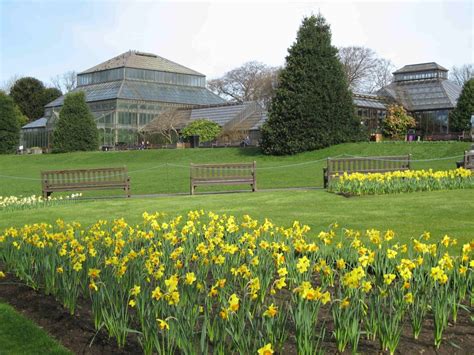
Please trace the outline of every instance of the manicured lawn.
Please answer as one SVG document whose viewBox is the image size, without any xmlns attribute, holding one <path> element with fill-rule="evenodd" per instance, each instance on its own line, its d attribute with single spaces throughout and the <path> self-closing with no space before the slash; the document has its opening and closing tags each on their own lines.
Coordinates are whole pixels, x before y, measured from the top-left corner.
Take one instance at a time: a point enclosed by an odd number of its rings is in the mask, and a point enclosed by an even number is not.
<svg viewBox="0 0 474 355">
<path fill-rule="evenodd" d="M 45 332 L 39 328 L 32 322 L 18 313 L 10 306 L 4 303 L 0 302 L 0 354 L 16 355 L 31 354 L 72 354 L 54 340 Z M 1 288 L 1 280 L 0 283 Z"/>
<path fill-rule="evenodd" d="M 190 210 L 201 209 L 240 216 L 248 214 L 261 220 L 267 217 L 276 223 L 288 225 L 295 220 L 310 225 L 315 232 L 326 229 L 329 224 L 336 222 L 343 227 L 356 229 L 364 231 L 369 228 L 394 229 L 403 241 L 429 230 L 436 239 L 448 234 L 464 242 L 474 238 L 474 190 L 462 190 L 440 191 L 346 198 L 320 190 L 296 190 L 249 193 L 240 193 L 146 198 L 89 200 L 76 203 L 21 211 L 0 212 L 0 231 L 9 226 L 20 226 L 28 223 L 45 222 L 52 223 L 59 218 L 69 221 L 78 221 L 85 225 L 89 225 L 100 219 L 111 219 L 123 217 L 132 224 L 140 223 L 143 211 L 152 212 L 156 211 L 165 212 L 172 216 L 184 213 Z"/>
<path fill-rule="evenodd" d="M 257 161 L 257 171 L 258 187 L 263 188 L 288 187 L 309 187 L 322 186 L 322 170 L 325 165 L 325 158 L 343 155 L 378 156 L 411 154 L 414 160 L 442 158 L 441 160 L 425 162 L 413 162 L 413 169 L 454 169 L 456 158 L 450 159 L 445 158 L 462 156 L 464 151 L 469 148 L 469 143 L 462 142 L 422 143 L 357 143 L 343 144 L 316 151 L 299 154 L 294 156 L 276 157 L 262 155 L 258 149 L 250 148 L 243 149 L 232 148 L 134 151 L 73 153 L 69 154 L 53 154 L 30 156 L 6 155 L 0 157 L 0 196 L 41 194 L 40 171 L 45 170 L 124 166 L 128 168 L 132 183 L 132 194 L 172 193 L 189 191 L 189 163 L 215 163 Z M 86 196 L 99 195 L 122 194 L 121 190 L 104 192 L 84 192 Z M 11 178 L 7 176 L 21 177 Z"/>
</svg>

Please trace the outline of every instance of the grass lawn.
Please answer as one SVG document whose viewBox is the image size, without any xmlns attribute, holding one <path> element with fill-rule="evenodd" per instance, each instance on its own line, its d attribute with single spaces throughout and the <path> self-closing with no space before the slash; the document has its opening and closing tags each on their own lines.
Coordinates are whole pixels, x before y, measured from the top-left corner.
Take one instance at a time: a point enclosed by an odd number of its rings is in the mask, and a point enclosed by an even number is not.
<svg viewBox="0 0 474 355">
<path fill-rule="evenodd" d="M 461 244 L 474 239 L 474 190 L 461 190 L 426 192 L 346 198 L 322 190 L 308 189 L 297 190 L 263 191 L 255 193 L 241 193 L 188 195 L 146 198 L 138 196 L 131 199 L 117 198 L 86 200 L 41 208 L 10 211 L 0 211 L 0 234 L 6 227 L 42 222 L 53 223 L 59 218 L 68 222 L 77 221 L 87 226 L 101 219 L 125 218 L 131 224 L 141 223 L 142 212 L 165 212 L 172 216 L 185 213 L 190 210 L 200 209 L 239 216 L 247 214 L 260 220 L 267 217 L 277 224 L 288 225 L 295 220 L 310 225 L 314 234 L 327 228 L 330 223 L 338 222 L 340 226 L 364 231 L 370 227 L 382 230 L 393 229 L 402 243 L 428 230 L 436 240 L 447 234 L 458 239 Z M 325 165 L 324 158 L 345 154 L 371 156 L 412 154 L 413 160 L 442 158 L 436 161 L 413 163 L 413 169 L 453 169 L 457 158 L 469 147 L 469 143 L 388 143 L 384 144 L 366 143 L 344 144 L 321 150 L 285 157 L 272 157 L 261 155 L 257 149 L 240 149 L 234 148 L 212 149 L 160 150 L 120 152 L 98 152 L 32 156 L 0 155 L 0 196 L 41 194 L 40 170 L 49 170 L 117 166 L 127 166 L 132 180 L 132 194 L 176 193 L 189 191 L 189 163 L 257 161 L 258 188 L 300 187 L 314 187 L 322 185 L 322 169 Z M 0 354 L 16 354 L 35 353 L 64 354 L 69 353 L 28 320 L 18 314 L 9 306 L 0 302 Z M 111 195 L 107 192 L 85 192 L 84 196 Z M 115 195 L 124 195 L 119 190 Z M 198 192 L 206 190 L 201 187 Z"/>
<path fill-rule="evenodd" d="M 123 166 L 127 166 L 131 178 L 132 194 L 172 193 L 189 191 L 189 163 L 216 163 L 257 161 L 257 182 L 259 188 L 292 187 L 308 187 L 323 186 L 322 170 L 325 165 L 324 159 L 345 154 L 349 155 L 374 156 L 412 154 L 412 159 L 416 160 L 441 158 L 441 160 L 425 162 L 413 162 L 413 169 L 453 169 L 465 150 L 471 145 L 465 142 L 444 142 L 422 143 L 391 142 L 387 143 L 353 143 L 343 144 L 320 150 L 290 156 L 278 157 L 262 155 L 258 149 L 252 148 L 179 149 L 136 151 L 101 152 L 36 155 L 0 155 L 0 196 L 41 194 L 40 170 L 47 170 Z M 84 192 L 85 196 L 99 195 L 124 194 L 120 191 L 107 191 L 103 192 Z M 459 159 L 444 159 L 450 157 L 459 157 Z M 207 188 L 201 187 L 201 192 Z"/>
<path fill-rule="evenodd" d="M 132 224 L 139 223 L 144 211 L 152 212 L 156 211 L 165 212 L 172 216 L 196 209 L 232 214 L 238 216 L 248 214 L 261 220 L 266 217 L 279 224 L 289 225 L 295 219 L 311 226 L 314 232 L 318 232 L 334 222 L 338 222 L 342 227 L 363 230 L 370 228 L 395 230 L 401 239 L 405 241 L 426 231 L 430 231 L 435 238 L 441 238 L 446 234 L 458 238 L 460 242 L 466 242 L 474 238 L 474 190 L 459 190 L 424 192 L 347 198 L 329 193 L 323 190 L 287 190 L 250 193 L 209 194 L 190 196 L 178 196 L 147 198 L 86 200 L 75 203 L 27 210 L 0 212 L 0 230 L 10 226 L 20 226 L 27 223 L 46 222 L 52 223 L 59 218 L 69 221 L 78 221 L 85 225 L 89 225 L 100 219 L 111 219 L 123 217 Z"/>
<path fill-rule="evenodd" d="M 16 355 L 31 354 L 72 354 L 54 340 L 45 332 L 28 319 L 18 313 L 10 306 L 4 303 L 0 302 L 0 354 Z"/>
</svg>

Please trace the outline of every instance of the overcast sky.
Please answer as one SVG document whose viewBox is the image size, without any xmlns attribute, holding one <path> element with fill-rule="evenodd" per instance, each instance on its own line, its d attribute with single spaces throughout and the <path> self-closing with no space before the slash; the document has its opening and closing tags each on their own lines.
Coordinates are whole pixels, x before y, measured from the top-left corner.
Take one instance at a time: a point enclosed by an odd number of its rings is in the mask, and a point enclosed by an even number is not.
<svg viewBox="0 0 474 355">
<path fill-rule="evenodd" d="M 206 74 L 208 79 L 217 77 L 247 61 L 256 60 L 274 66 L 283 65 L 288 48 L 293 42 L 302 17 L 320 12 L 331 25 L 333 46 L 359 45 L 369 47 L 383 57 L 391 60 L 397 68 L 407 64 L 434 61 L 448 68 L 474 62 L 474 1 L 390 1 L 256 2 L 209 2 L 105 1 L 81 1 L 77 0 L 43 1 L 0 0 L 0 84 L 15 74 L 37 77 L 48 84 L 52 76 L 71 70 L 82 71 L 131 49 L 154 53 Z"/>
</svg>

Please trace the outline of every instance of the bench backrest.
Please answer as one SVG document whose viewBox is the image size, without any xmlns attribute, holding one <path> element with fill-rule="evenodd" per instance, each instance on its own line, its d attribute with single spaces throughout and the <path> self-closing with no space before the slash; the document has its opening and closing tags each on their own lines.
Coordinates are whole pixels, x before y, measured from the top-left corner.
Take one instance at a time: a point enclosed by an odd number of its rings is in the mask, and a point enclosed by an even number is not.
<svg viewBox="0 0 474 355">
<path fill-rule="evenodd" d="M 193 180 L 217 180 L 240 179 L 247 179 L 251 180 L 255 177 L 256 165 L 255 161 L 252 163 L 239 163 L 217 164 L 191 164 L 190 169 L 190 178 Z"/>
<path fill-rule="evenodd" d="M 465 151 L 464 158 L 464 168 L 474 170 L 474 152 L 472 151 Z"/>
<path fill-rule="evenodd" d="M 404 156 L 390 156 L 362 157 L 340 158 L 328 158 L 327 163 L 327 173 L 329 177 L 335 174 L 341 174 L 345 172 L 351 173 L 354 172 L 366 173 L 373 172 L 384 172 L 402 170 L 410 170 L 410 165 L 411 155 Z"/>
<path fill-rule="evenodd" d="M 126 183 L 128 179 L 126 167 L 119 167 L 117 168 L 101 168 L 87 169 L 67 170 L 45 171 L 41 171 L 41 178 L 44 186 L 52 186 L 56 187 L 65 186 L 77 186 L 95 184 L 111 184 L 118 183 L 116 184 Z"/>
</svg>

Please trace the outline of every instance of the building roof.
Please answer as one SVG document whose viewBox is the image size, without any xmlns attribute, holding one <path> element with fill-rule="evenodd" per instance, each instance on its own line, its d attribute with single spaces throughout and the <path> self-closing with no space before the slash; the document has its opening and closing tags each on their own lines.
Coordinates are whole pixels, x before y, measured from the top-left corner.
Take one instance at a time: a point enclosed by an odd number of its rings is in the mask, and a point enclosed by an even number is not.
<svg viewBox="0 0 474 355">
<path fill-rule="evenodd" d="M 461 92 L 462 88 L 453 82 L 448 80 L 430 79 L 432 80 L 422 80 L 402 82 L 394 82 L 383 88 L 377 93 L 381 96 L 386 96 L 398 102 L 410 111 L 445 109 L 450 109 L 455 107 L 458 98 Z"/>
<path fill-rule="evenodd" d="M 176 116 L 177 128 L 183 128 L 191 121 L 202 119 L 207 119 L 216 123 L 226 131 L 226 127 L 236 130 L 255 130 L 260 128 L 265 121 L 267 116 L 266 111 L 261 108 L 256 102 L 245 102 L 243 103 L 228 103 L 212 105 L 205 107 L 179 108 L 175 112 Z M 153 130 L 153 127 L 157 125 L 155 121 L 161 119 L 159 114 L 156 119 L 146 125 L 143 129 L 145 131 Z M 233 123 L 232 127 L 228 126 Z"/>
<path fill-rule="evenodd" d="M 392 73 L 394 74 L 407 73 L 434 70 L 447 71 L 449 70 L 445 68 L 438 64 L 434 62 L 431 62 L 427 63 L 423 63 L 406 65 L 403 67 Z"/>
<path fill-rule="evenodd" d="M 371 94 L 359 93 L 354 92 L 353 95 L 353 104 L 358 107 L 370 108 L 381 109 L 386 109 L 386 105 L 382 97 L 380 97 L 376 95 Z"/>
<path fill-rule="evenodd" d="M 95 84 L 79 87 L 73 90 L 85 92 L 87 102 L 115 99 L 123 99 L 160 102 L 200 105 L 219 104 L 225 102 L 225 100 L 203 87 L 181 86 L 151 82 L 138 81 L 132 80 L 117 81 Z M 64 100 L 64 96 L 62 96 L 47 104 L 46 107 L 54 107 L 63 105 Z"/>
<path fill-rule="evenodd" d="M 159 56 L 155 54 L 136 51 L 128 51 L 82 72 L 78 75 L 105 70 L 123 67 L 143 69 L 185 74 L 201 76 L 205 76 L 205 75 L 179 64 Z"/>
<path fill-rule="evenodd" d="M 22 129 L 26 129 L 41 128 L 45 128 L 47 123 L 47 118 L 43 117 L 42 117 L 23 126 Z"/>
</svg>

